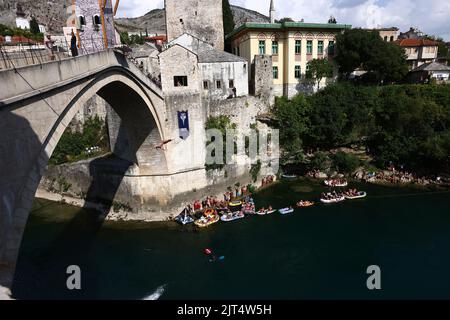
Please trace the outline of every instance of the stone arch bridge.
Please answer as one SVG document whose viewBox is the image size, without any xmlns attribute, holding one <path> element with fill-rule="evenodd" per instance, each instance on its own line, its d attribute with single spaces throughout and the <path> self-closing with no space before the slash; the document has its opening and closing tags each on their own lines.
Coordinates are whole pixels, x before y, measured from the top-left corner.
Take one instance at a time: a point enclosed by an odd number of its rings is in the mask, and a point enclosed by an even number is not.
<svg viewBox="0 0 450 320">
<path fill-rule="evenodd" d="M 206 185 L 204 174 L 204 154 L 194 151 L 205 144 L 202 138 L 202 126 L 186 140 L 178 139 L 178 126 L 176 110 L 166 109 L 161 89 L 152 82 L 133 64 L 120 53 L 112 50 L 64 60 L 0 71 L 0 285 L 10 286 L 23 233 L 37 188 L 45 168 L 60 138 L 74 116 L 89 98 L 97 94 L 107 101 L 117 115 L 119 120 L 113 128 L 109 128 L 113 152 L 120 157 L 133 163 L 134 167 L 123 174 L 134 174 L 140 181 L 141 188 L 139 192 L 149 198 L 161 203 L 169 201 L 176 195 Z M 173 139 L 165 151 L 158 150 L 154 145 L 168 139 Z M 204 119 L 203 114 L 193 115 L 199 125 Z M 184 152 L 180 162 L 180 149 Z"/>
</svg>

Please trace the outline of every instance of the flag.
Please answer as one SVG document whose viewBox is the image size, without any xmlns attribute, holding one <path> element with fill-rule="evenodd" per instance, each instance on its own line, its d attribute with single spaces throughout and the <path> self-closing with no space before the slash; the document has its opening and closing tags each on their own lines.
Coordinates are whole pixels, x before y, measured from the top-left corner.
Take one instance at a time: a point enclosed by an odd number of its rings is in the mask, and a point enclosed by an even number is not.
<svg viewBox="0 0 450 320">
<path fill-rule="evenodd" d="M 188 111 L 178 111 L 178 117 L 179 131 L 179 135 L 181 139 L 186 140 L 189 136 L 189 116 Z"/>
</svg>

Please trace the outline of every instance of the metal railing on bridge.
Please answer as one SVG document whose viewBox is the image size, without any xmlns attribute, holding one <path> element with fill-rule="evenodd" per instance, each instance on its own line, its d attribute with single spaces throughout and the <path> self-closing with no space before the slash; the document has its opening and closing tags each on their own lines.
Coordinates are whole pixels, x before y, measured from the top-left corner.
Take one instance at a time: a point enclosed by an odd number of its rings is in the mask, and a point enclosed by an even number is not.
<svg viewBox="0 0 450 320">
<path fill-rule="evenodd" d="M 64 36 L 51 38 L 52 44 L 51 51 L 43 42 L 25 41 L 5 43 L 0 43 L 0 70 L 13 69 L 20 67 L 31 65 L 41 65 L 46 62 L 57 61 L 73 58 L 71 50 L 70 44 Z M 162 87 L 160 77 L 156 77 L 150 73 L 144 71 L 141 64 L 136 60 L 127 55 L 132 51 L 129 47 L 122 45 L 117 45 L 111 41 L 108 47 L 116 49 L 122 53 L 131 62 L 152 82 L 161 89 Z M 78 48 L 78 56 L 101 52 L 107 49 L 104 44 L 103 38 L 91 38 L 90 41 L 84 41 Z"/>
<path fill-rule="evenodd" d="M 52 61 L 59 61 L 73 57 L 70 44 L 64 36 L 56 36 L 51 38 L 51 49 L 47 47 L 46 43 L 42 42 L 26 41 L 6 42 L 0 43 L 0 69 L 13 69 L 19 67 L 30 65 L 41 64 Z M 103 51 L 107 49 L 103 41 L 103 38 L 95 38 L 93 37 L 87 41 L 85 40 L 77 47 L 78 55 L 83 55 L 95 53 Z M 118 47 L 111 41 L 108 47 L 113 48 Z"/>
</svg>

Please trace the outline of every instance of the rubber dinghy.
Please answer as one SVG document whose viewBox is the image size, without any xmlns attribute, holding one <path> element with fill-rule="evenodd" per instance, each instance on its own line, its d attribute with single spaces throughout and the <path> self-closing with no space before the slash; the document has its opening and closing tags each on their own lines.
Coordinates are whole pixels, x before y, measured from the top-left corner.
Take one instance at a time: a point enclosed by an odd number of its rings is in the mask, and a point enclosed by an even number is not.
<svg viewBox="0 0 450 320">
<path fill-rule="evenodd" d="M 199 228 L 204 228 L 216 223 L 221 219 L 214 209 L 209 209 L 205 211 L 204 216 L 194 222 L 196 226 L 201 227 Z"/>
<path fill-rule="evenodd" d="M 233 212 L 235 213 L 224 214 L 220 217 L 221 221 L 225 222 L 229 222 L 245 218 L 245 214 L 244 214 L 241 212 Z"/>
<path fill-rule="evenodd" d="M 271 214 L 277 211 L 278 210 L 260 210 L 256 212 L 256 214 L 262 216 Z"/>
<path fill-rule="evenodd" d="M 342 197 L 331 199 L 320 199 L 321 202 L 326 204 L 330 204 L 342 202 L 346 200 L 346 199 L 343 195 Z"/>
<path fill-rule="evenodd" d="M 291 180 L 299 178 L 296 176 L 298 175 L 290 174 L 283 174 L 282 177 L 284 179 Z"/>
<path fill-rule="evenodd" d="M 363 191 L 361 191 L 357 193 L 358 194 L 354 196 L 350 196 L 346 195 L 345 198 L 349 200 L 353 200 L 365 198 L 367 197 L 367 193 Z"/>
<path fill-rule="evenodd" d="M 346 181 L 327 180 L 325 180 L 324 183 L 326 186 L 333 187 L 346 187 L 348 186 L 348 182 Z"/>
<path fill-rule="evenodd" d="M 281 209 L 280 208 L 279 213 L 283 215 L 289 214 L 294 212 L 294 209 L 292 208 L 283 208 L 285 209 Z"/>
</svg>

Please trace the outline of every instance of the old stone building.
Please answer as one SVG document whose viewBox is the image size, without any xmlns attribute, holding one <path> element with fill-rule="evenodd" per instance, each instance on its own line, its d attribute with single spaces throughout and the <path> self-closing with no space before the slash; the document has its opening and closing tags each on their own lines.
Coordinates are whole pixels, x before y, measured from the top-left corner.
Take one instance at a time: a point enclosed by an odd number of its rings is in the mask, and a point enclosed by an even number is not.
<svg viewBox="0 0 450 320">
<path fill-rule="evenodd" d="M 191 34 L 197 38 L 210 44 L 218 50 L 224 50 L 224 32 L 222 6 L 222 0 L 182 0 L 165 0 L 167 35 L 169 42 L 185 33 Z"/>
<path fill-rule="evenodd" d="M 245 59 L 237 56 L 217 49 L 211 45 L 189 34 L 184 34 L 169 43 L 166 51 L 170 51 L 172 47 L 179 46 L 185 50 L 195 55 L 196 58 L 194 64 L 198 66 L 199 72 L 199 78 L 187 77 L 186 81 L 190 87 L 192 85 L 198 87 L 201 93 L 202 98 L 214 100 L 223 100 L 229 98 L 248 95 L 248 64 Z M 163 92 L 172 91 L 172 87 L 179 85 L 175 79 L 176 75 L 171 72 L 174 68 L 178 74 L 178 76 L 182 76 L 179 72 L 178 66 L 186 61 L 180 60 L 173 60 L 168 62 L 166 57 L 161 62 L 161 68 L 165 81 L 163 81 Z M 167 57 L 166 52 L 162 56 Z"/>
</svg>

